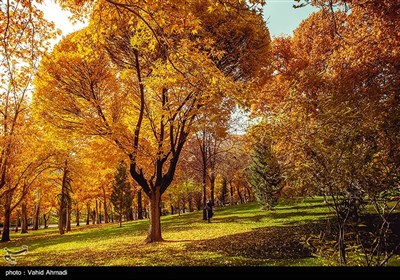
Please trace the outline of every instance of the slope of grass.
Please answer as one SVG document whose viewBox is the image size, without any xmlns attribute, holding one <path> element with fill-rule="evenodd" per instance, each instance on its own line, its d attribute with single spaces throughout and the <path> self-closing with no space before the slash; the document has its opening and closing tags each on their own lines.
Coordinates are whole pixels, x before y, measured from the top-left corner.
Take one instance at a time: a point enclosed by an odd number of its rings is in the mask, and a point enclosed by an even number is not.
<svg viewBox="0 0 400 280">
<path fill-rule="evenodd" d="M 167 242 L 152 244 L 143 244 L 149 224 L 147 220 L 127 222 L 120 228 L 118 224 L 74 227 L 72 231 L 62 236 L 54 229 L 31 231 L 27 234 L 11 234 L 12 241 L 0 244 L 0 248 L 19 249 L 22 245 L 26 245 L 30 248 L 28 254 L 17 257 L 18 265 L 29 266 L 110 266 L 118 265 L 127 266 L 195 266 L 210 265 L 215 266 L 238 265 L 308 265 L 324 265 L 323 261 L 314 257 L 304 244 L 307 235 L 315 231 L 311 225 L 320 219 L 331 215 L 321 199 L 308 199 L 294 205 L 278 205 L 274 211 L 262 211 L 258 205 L 254 203 L 239 205 L 216 209 L 212 224 L 202 221 L 200 212 L 188 213 L 180 216 L 174 215 L 162 217 L 163 237 Z M 4 261 L 0 261 L 0 266 L 9 265 Z"/>
</svg>

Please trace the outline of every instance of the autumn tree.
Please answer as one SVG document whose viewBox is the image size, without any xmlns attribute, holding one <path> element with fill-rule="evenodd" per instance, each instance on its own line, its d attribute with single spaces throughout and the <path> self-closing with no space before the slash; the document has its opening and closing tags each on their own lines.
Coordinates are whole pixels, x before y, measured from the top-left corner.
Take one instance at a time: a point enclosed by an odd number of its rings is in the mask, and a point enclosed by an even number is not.
<svg viewBox="0 0 400 280">
<path fill-rule="evenodd" d="M 229 93 L 241 99 L 250 86 L 250 80 L 262 72 L 261 63 L 269 42 L 268 34 L 259 12 L 243 3 L 235 3 L 235 8 L 228 8 L 217 1 L 192 1 L 183 6 L 179 1 L 127 3 L 108 1 L 95 1 L 89 27 L 64 39 L 54 50 L 52 55 L 43 60 L 35 97 L 38 104 L 51 104 L 43 114 L 50 120 L 65 128 L 77 129 L 86 134 L 99 135 L 112 141 L 130 158 L 130 175 L 141 187 L 150 200 L 150 226 L 147 242 L 161 241 L 160 208 L 161 196 L 172 182 L 178 161 L 185 142 L 192 129 L 195 118 L 200 112 L 208 110 L 206 104 L 219 103 Z M 232 16 L 238 19 L 234 28 L 230 24 Z M 216 24 L 215 18 L 220 18 L 223 24 Z M 68 6 L 69 1 L 59 1 Z M 206 20 L 215 23 L 205 25 Z"/>
<path fill-rule="evenodd" d="M 396 69 L 399 59 L 398 52 L 399 46 L 394 27 L 399 22 L 393 15 L 397 8 L 387 1 L 383 1 L 378 5 L 365 1 L 334 1 L 338 5 L 348 3 L 347 12 L 342 11 L 343 6 L 332 6 L 333 1 L 313 1 L 324 6 L 320 12 L 312 14 L 295 32 L 293 38 L 276 38 L 273 43 L 274 73 L 260 100 L 260 104 L 268 123 L 267 129 L 276 141 L 277 155 L 284 164 L 288 181 L 292 185 L 305 189 L 309 192 L 322 194 L 328 197 L 327 201 L 334 209 L 337 221 L 337 245 L 340 264 L 347 264 L 346 252 L 347 242 L 345 228 L 357 232 L 364 202 L 387 191 L 396 189 L 395 177 L 399 170 L 396 161 L 398 154 L 390 152 L 398 143 L 398 129 L 394 129 L 393 124 L 398 122 L 397 111 L 399 107 L 398 98 L 398 90 L 399 77 Z M 381 248 L 384 229 L 375 240 L 375 248 Z M 385 264 L 391 253 L 385 252 L 385 257 L 379 259 L 376 263 Z M 387 225 L 387 212 L 382 217 L 383 224 Z"/>
<path fill-rule="evenodd" d="M 9 241 L 9 216 L 14 207 L 10 206 L 12 202 L 12 196 L 18 194 L 15 183 L 10 181 L 11 177 L 20 175 L 26 179 L 27 174 L 15 174 L 10 170 L 17 166 L 15 159 L 20 156 L 16 153 L 24 150 L 20 134 L 24 131 L 23 127 L 29 117 L 28 111 L 32 82 L 40 58 L 48 46 L 48 40 L 54 37 L 53 26 L 43 18 L 43 14 L 36 6 L 42 1 L 3 1 L 0 8 L 0 113 L 0 194 L 4 204 L 5 214 L 5 223 L 3 232 L 2 241 Z M 24 165 L 20 169 L 32 170 L 32 165 L 36 165 L 34 157 L 31 162 L 22 161 Z"/>
</svg>

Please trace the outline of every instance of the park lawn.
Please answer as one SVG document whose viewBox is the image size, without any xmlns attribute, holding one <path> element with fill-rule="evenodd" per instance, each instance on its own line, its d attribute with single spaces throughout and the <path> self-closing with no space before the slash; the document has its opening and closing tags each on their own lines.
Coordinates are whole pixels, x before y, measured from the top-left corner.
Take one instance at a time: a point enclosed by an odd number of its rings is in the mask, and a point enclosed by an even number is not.
<svg viewBox="0 0 400 280">
<path fill-rule="evenodd" d="M 240 265 L 251 266 L 267 266 L 271 265 L 290 266 L 303 266 L 324 265 L 329 264 L 320 258 L 313 257 L 305 242 L 309 234 L 319 234 L 319 228 L 312 227 L 318 220 L 326 218 L 332 214 L 320 198 L 309 198 L 295 204 L 278 205 L 273 211 L 264 211 L 255 203 L 217 208 L 211 224 L 201 220 L 201 211 L 179 215 L 162 216 L 162 226 L 164 242 L 153 244 L 143 244 L 149 224 L 147 220 L 127 222 L 120 227 L 118 223 L 73 227 L 72 231 L 62 236 L 58 234 L 57 229 L 51 229 L 32 231 L 23 235 L 16 233 L 11 234 L 11 242 L 0 244 L 0 249 L 6 247 L 13 250 L 18 250 L 23 245 L 29 246 L 29 253 L 17 257 L 18 265 L 23 266 L 182 266 L 236 266 Z M 0 261 L 0 265 L 9 265 L 4 261 Z"/>
</svg>

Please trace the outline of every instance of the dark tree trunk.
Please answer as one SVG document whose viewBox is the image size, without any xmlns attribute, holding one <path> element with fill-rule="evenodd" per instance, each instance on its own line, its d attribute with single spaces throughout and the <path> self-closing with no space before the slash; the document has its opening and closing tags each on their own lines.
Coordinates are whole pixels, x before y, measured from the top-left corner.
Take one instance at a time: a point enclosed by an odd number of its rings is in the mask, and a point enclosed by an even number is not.
<svg viewBox="0 0 400 280">
<path fill-rule="evenodd" d="M 129 207 L 128 212 L 128 219 L 129 221 L 133 221 L 134 219 L 134 215 L 133 208 L 131 207 Z"/>
<path fill-rule="evenodd" d="M 148 235 L 145 241 L 146 243 L 163 241 L 161 234 L 161 196 L 160 187 L 155 187 L 155 191 L 151 192 L 149 197 L 150 203 L 150 225 L 148 233 Z"/>
<path fill-rule="evenodd" d="M 206 193 L 206 178 L 203 173 L 203 182 L 202 186 L 203 184 L 202 195 L 202 199 L 203 215 L 203 220 L 207 220 L 207 213 L 205 208 L 207 200 Z"/>
<path fill-rule="evenodd" d="M 171 215 L 175 214 L 174 213 L 174 207 L 171 203 L 170 208 L 171 206 Z"/>
<path fill-rule="evenodd" d="M 106 195 L 105 188 L 103 188 L 103 197 L 104 203 L 103 201 L 104 213 L 104 222 L 107 223 L 109 222 L 108 217 L 107 201 L 107 197 Z"/>
<path fill-rule="evenodd" d="M 72 207 L 71 203 L 72 204 L 70 199 L 68 199 L 67 210 L 66 227 L 66 232 L 70 232 L 71 230 L 71 219 L 72 211 Z"/>
<path fill-rule="evenodd" d="M 90 215 L 91 211 L 90 209 L 90 205 L 88 202 L 86 206 L 87 208 L 87 212 L 86 221 L 86 225 L 89 225 L 90 223 Z"/>
<path fill-rule="evenodd" d="M 214 199 L 215 194 L 214 196 L 215 188 L 215 183 L 216 177 L 214 172 L 213 171 L 210 177 L 210 193 L 211 205 L 214 206 L 214 202 L 215 198 Z"/>
<path fill-rule="evenodd" d="M 138 192 L 137 203 L 138 219 L 138 220 L 142 220 L 143 218 L 143 214 L 142 197 L 142 192 L 141 188 Z"/>
<path fill-rule="evenodd" d="M 234 189 L 232 183 L 229 183 L 230 187 L 230 205 L 233 205 L 234 201 Z"/>
<path fill-rule="evenodd" d="M 68 182 L 68 174 L 67 161 L 66 159 L 64 167 L 61 192 L 60 199 L 60 206 L 59 211 L 58 224 L 59 232 L 61 235 L 65 233 L 65 228 L 67 221 L 67 210 L 68 204 L 67 200 L 68 192 L 67 188 Z"/>
<path fill-rule="evenodd" d="M 39 228 L 39 223 L 40 207 L 40 201 L 36 203 L 35 204 L 33 220 L 33 227 L 32 229 L 34 230 L 38 230 Z"/>
<path fill-rule="evenodd" d="M 243 204 L 244 202 L 243 197 L 241 193 L 239 185 L 238 185 L 236 189 L 237 189 L 237 193 L 240 200 L 240 204 Z"/>
<path fill-rule="evenodd" d="M 76 206 L 76 211 L 75 209 L 76 213 L 76 226 L 80 226 L 80 211 L 78 206 Z"/>
<path fill-rule="evenodd" d="M 100 218 L 98 203 L 97 199 L 96 198 L 95 211 L 96 219 L 96 223 L 99 224 L 101 223 Z"/>
<path fill-rule="evenodd" d="M 4 221 L 3 226 L 2 237 L 1 242 L 6 242 L 10 241 L 10 222 L 11 210 L 11 206 L 7 202 L 6 205 L 4 205 Z"/>
<path fill-rule="evenodd" d="M 48 226 L 47 223 L 50 218 L 50 214 L 49 213 L 48 218 L 46 214 L 43 215 L 44 227 L 45 229 L 49 227 Z"/>
<path fill-rule="evenodd" d="M 122 201 L 120 198 L 119 203 L 120 201 L 119 209 L 120 213 L 119 211 L 119 226 L 122 227 L 122 215 L 123 217 L 122 213 L 122 209 L 123 205 L 122 206 Z"/>
<path fill-rule="evenodd" d="M 21 205 L 21 233 L 28 233 L 28 220 L 27 213 L 26 202 L 22 202 Z"/>
<path fill-rule="evenodd" d="M 96 222 L 96 212 L 94 209 L 91 213 L 92 222 L 93 226 Z"/>
</svg>

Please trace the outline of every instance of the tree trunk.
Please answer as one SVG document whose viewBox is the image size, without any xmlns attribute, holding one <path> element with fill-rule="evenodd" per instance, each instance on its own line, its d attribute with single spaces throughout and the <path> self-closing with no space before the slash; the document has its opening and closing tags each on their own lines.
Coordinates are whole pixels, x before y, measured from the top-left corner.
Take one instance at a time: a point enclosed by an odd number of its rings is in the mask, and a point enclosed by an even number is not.
<svg viewBox="0 0 400 280">
<path fill-rule="evenodd" d="M 146 243 L 163 241 L 161 234 L 161 198 L 160 187 L 156 187 L 154 191 L 150 193 L 150 198 L 149 196 L 150 204 L 150 225 L 148 233 L 148 235 L 145 241 Z"/>
<path fill-rule="evenodd" d="M 91 213 L 92 223 L 94 225 L 96 221 L 96 212 L 94 209 Z"/>
<path fill-rule="evenodd" d="M 80 226 L 80 211 L 77 204 L 76 209 L 76 226 Z"/>
<path fill-rule="evenodd" d="M 210 193 L 211 205 L 214 206 L 214 202 L 215 198 L 214 199 L 215 194 L 214 196 L 215 188 L 215 183 L 216 177 L 214 172 L 213 172 L 210 177 Z"/>
<path fill-rule="evenodd" d="M 6 242 L 10 241 L 10 222 L 11 210 L 11 206 L 9 202 L 8 201 L 9 199 L 6 198 L 6 200 L 7 200 L 4 206 L 4 221 L 3 226 L 2 237 L 1 242 Z M 7 198 L 10 195 L 6 195 Z"/>
<path fill-rule="evenodd" d="M 138 216 L 138 220 L 142 220 L 143 218 L 143 214 L 142 197 L 142 192 L 141 188 L 138 192 L 137 203 Z"/>
<path fill-rule="evenodd" d="M 67 210 L 66 227 L 66 232 L 70 232 L 71 230 L 71 222 L 72 210 L 71 199 L 69 199 L 68 202 L 67 206 Z"/>
<path fill-rule="evenodd" d="M 21 207 L 21 233 L 28 233 L 28 220 L 27 213 L 26 202 L 22 202 Z"/>
<path fill-rule="evenodd" d="M 48 228 L 47 222 L 50 217 L 50 213 L 48 218 L 45 217 L 48 215 L 44 214 L 43 215 L 44 227 L 45 229 Z"/>
<path fill-rule="evenodd" d="M 203 187 L 202 198 L 203 206 L 202 204 L 203 208 L 203 220 L 207 220 L 207 215 L 205 207 L 207 201 L 206 194 L 206 181 L 204 175 L 203 177 Z"/>
<path fill-rule="evenodd" d="M 338 243 L 339 247 L 340 263 L 341 265 L 345 265 L 347 261 L 346 260 L 345 243 L 344 244 L 345 235 L 344 237 L 345 232 L 344 228 L 344 224 L 340 224 L 340 220 L 339 222 L 339 230 Z"/>
<path fill-rule="evenodd" d="M 35 230 L 38 230 L 39 228 L 39 223 L 40 207 L 40 201 L 36 202 L 38 203 L 35 203 L 34 213 L 33 220 L 33 228 L 31 229 Z"/>
<path fill-rule="evenodd" d="M 229 182 L 230 188 L 230 205 L 233 205 L 234 201 L 233 199 L 234 195 L 234 189 L 231 182 L 230 184 Z"/>
<path fill-rule="evenodd" d="M 104 187 L 103 189 L 103 197 L 104 203 L 103 201 L 104 213 L 104 222 L 107 223 L 109 222 L 108 217 L 107 201 L 106 193 Z"/>
<path fill-rule="evenodd" d="M 122 227 L 122 214 L 123 216 L 122 212 L 122 208 L 123 206 L 122 203 L 122 199 L 120 199 L 119 202 L 120 203 L 119 206 L 119 226 Z"/>
<path fill-rule="evenodd" d="M 240 204 L 243 204 L 244 203 L 242 194 L 241 193 L 239 185 L 238 185 L 236 189 L 237 189 L 237 193 L 240 200 Z"/>
<path fill-rule="evenodd" d="M 60 202 L 59 215 L 58 224 L 59 232 L 61 235 L 65 233 L 64 229 L 66 225 L 67 219 L 67 203 L 68 205 L 67 197 L 68 193 L 67 195 L 68 189 L 67 191 L 68 178 L 68 174 L 67 161 L 66 159 L 64 167 L 62 183 L 61 190 Z"/>
<path fill-rule="evenodd" d="M 100 221 L 100 217 L 98 203 L 97 199 L 96 198 L 95 210 L 96 220 L 96 224 L 100 224 L 101 223 Z"/>
<path fill-rule="evenodd" d="M 87 203 L 87 212 L 86 221 L 86 225 L 89 225 L 90 223 L 90 215 L 91 211 L 90 209 L 90 205 L 91 204 Z"/>
</svg>

